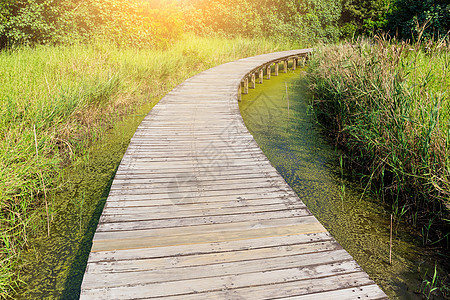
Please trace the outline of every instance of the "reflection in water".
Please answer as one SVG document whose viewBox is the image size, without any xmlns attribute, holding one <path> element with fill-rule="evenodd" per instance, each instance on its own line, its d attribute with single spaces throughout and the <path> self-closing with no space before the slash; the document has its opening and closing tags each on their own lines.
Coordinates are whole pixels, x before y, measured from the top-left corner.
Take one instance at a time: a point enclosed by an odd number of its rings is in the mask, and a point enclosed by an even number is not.
<svg viewBox="0 0 450 300">
<path fill-rule="evenodd" d="M 418 271 L 425 259 L 418 253 L 422 251 L 413 239 L 400 227 L 396 232 L 393 250 L 393 264 L 389 266 L 389 239 L 390 211 L 376 200 L 361 196 L 361 191 L 348 175 L 343 172 L 339 164 L 339 153 L 325 141 L 314 124 L 312 116 L 308 112 L 304 83 L 297 71 L 267 80 L 242 99 L 240 105 L 241 113 L 247 127 L 272 164 L 307 205 L 312 212 L 337 240 L 355 259 L 363 268 L 382 288 L 391 299 L 421 299 L 417 293 L 422 280 Z"/>
</svg>

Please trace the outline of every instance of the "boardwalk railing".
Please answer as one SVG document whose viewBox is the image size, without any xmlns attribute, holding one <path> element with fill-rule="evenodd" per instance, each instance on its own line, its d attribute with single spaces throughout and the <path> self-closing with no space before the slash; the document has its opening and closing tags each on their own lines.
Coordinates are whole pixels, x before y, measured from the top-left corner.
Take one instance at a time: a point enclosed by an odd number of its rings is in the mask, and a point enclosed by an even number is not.
<svg viewBox="0 0 450 300">
<path fill-rule="evenodd" d="M 385 295 L 360 267 L 315 218 L 266 158 L 244 125 L 237 102 L 241 92 L 247 92 L 248 86 L 254 87 L 256 78 L 262 83 L 264 71 L 269 78 L 274 64 L 275 75 L 278 71 L 278 64 L 295 59 L 294 67 L 311 51 L 307 49 L 274 53 L 242 59 L 213 68 L 188 79 L 165 96 L 153 109 L 138 128 L 118 169 L 95 234 L 81 290 L 81 299 L 151 299 L 155 298 L 190 299 L 385 299 Z"/>
<path fill-rule="evenodd" d="M 264 70 L 265 72 L 267 80 L 271 80 L 272 68 L 274 68 L 273 72 L 275 76 L 279 76 L 279 64 L 281 63 L 283 66 L 283 72 L 287 74 L 289 63 L 289 61 L 292 61 L 291 69 L 296 70 L 299 64 L 304 67 L 309 54 L 313 49 L 305 49 L 300 53 L 280 58 L 275 59 L 265 63 L 255 68 L 248 73 L 244 76 L 241 83 L 238 87 L 238 100 L 241 101 L 241 94 L 248 94 L 249 84 L 252 89 L 256 88 L 256 78 L 258 78 L 258 83 L 263 85 L 264 77 Z"/>
</svg>

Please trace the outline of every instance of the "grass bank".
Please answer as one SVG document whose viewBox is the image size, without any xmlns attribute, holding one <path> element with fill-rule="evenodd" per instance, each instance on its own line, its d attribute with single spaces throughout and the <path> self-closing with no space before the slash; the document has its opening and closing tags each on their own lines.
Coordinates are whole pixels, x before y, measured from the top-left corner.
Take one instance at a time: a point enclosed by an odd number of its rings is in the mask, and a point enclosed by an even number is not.
<svg viewBox="0 0 450 300">
<path fill-rule="evenodd" d="M 131 113 L 151 99 L 160 97 L 187 78 L 210 67 L 240 58 L 295 47 L 287 44 L 282 45 L 266 40 L 204 38 L 188 35 L 164 51 L 147 49 L 119 48 L 111 44 L 97 43 L 66 46 L 48 46 L 24 47 L 0 52 L 0 161 L 0 281 L 0 298 L 7 297 L 20 281 L 16 270 L 18 258 L 23 250 L 32 247 L 31 237 L 44 234 L 52 236 L 52 220 L 65 211 L 59 211 L 53 203 L 51 195 L 64 188 L 64 169 L 85 154 L 90 145 L 96 143 L 112 125 L 124 115 Z"/>
<path fill-rule="evenodd" d="M 319 122 L 326 127 L 337 143 L 345 149 L 347 154 L 347 167 L 358 174 L 366 191 L 375 193 L 382 200 L 392 204 L 392 211 L 397 221 L 401 218 L 406 219 L 417 228 L 424 245 L 444 245 L 443 255 L 448 256 L 449 241 L 450 177 L 450 100 L 448 92 L 450 87 L 450 49 L 448 44 L 438 43 L 427 47 L 391 42 L 379 38 L 372 41 L 360 41 L 355 44 L 345 43 L 339 45 L 319 47 L 312 56 L 307 74 L 313 98 L 313 106 Z"/>
</svg>

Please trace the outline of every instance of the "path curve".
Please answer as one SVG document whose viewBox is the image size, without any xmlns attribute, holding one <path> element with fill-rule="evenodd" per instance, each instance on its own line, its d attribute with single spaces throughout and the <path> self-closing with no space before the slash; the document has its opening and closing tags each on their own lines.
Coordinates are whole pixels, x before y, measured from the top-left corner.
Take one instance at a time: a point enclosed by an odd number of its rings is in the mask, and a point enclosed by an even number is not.
<svg viewBox="0 0 450 300">
<path fill-rule="evenodd" d="M 244 125 L 237 102 L 243 81 L 243 91 L 256 80 L 261 70 L 275 63 L 304 56 L 312 50 L 305 49 L 260 55 L 217 66 L 187 80 L 168 93 L 152 110 L 138 128 L 118 169 L 95 235 L 82 286 L 81 299 L 148 299 L 152 298 L 189 299 L 385 299 L 388 298 L 351 257 L 320 224 L 266 158 Z"/>
</svg>

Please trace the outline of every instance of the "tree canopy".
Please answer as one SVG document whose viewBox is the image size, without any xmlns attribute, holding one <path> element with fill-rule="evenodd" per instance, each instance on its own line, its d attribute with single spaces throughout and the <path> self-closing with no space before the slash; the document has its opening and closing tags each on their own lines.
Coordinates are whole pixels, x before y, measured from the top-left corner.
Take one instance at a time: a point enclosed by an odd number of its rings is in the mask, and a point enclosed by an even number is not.
<svg viewBox="0 0 450 300">
<path fill-rule="evenodd" d="M 388 22 L 386 28 L 393 35 L 397 35 L 401 38 L 406 39 L 416 39 L 421 31 L 423 30 L 423 37 L 427 39 L 438 39 L 447 35 L 450 29 L 450 0 L 423 0 L 419 1 L 413 0 L 393 0 L 393 7 L 392 11 L 388 16 Z"/>
<path fill-rule="evenodd" d="M 336 41 L 340 37 L 349 37 L 362 34 L 371 35 L 380 30 L 387 31 L 404 39 L 417 38 L 418 32 L 425 26 L 424 38 L 435 38 L 445 36 L 450 28 L 450 0 L 314 0 L 0 0 L 0 48 L 17 44 L 41 44 L 70 43 L 98 38 L 111 40 L 120 45 L 131 45 L 137 47 L 159 46 L 164 47 L 177 38 L 185 31 L 194 31 L 199 34 L 219 34 L 227 36 L 239 35 L 249 37 L 258 36 L 299 41 L 306 45 L 311 44 L 319 40 L 326 42 Z"/>
</svg>

